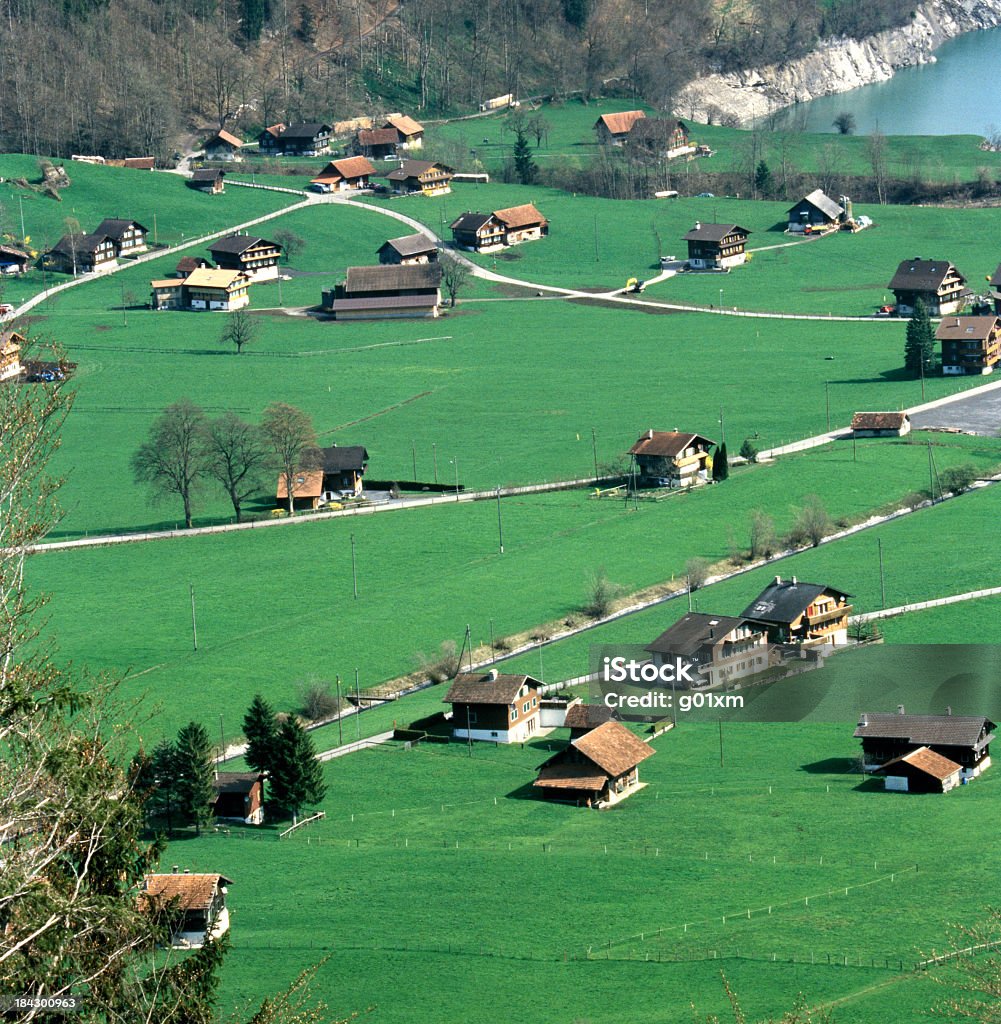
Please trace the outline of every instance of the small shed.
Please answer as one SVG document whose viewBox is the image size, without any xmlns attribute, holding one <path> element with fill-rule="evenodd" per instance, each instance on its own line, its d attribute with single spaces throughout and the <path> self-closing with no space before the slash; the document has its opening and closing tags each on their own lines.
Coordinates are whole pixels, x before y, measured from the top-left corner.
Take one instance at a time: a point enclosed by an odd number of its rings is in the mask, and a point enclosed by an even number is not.
<svg viewBox="0 0 1001 1024">
<path fill-rule="evenodd" d="M 231 880 L 220 874 L 177 873 L 176 866 L 171 874 L 152 874 L 145 876 L 143 888 L 139 895 L 139 907 L 147 912 L 168 914 L 172 927 L 171 945 L 175 948 L 200 948 L 207 937 L 217 939 L 229 929 L 229 917 L 225 900 Z"/>
<path fill-rule="evenodd" d="M 263 782 L 264 776 L 256 772 L 216 772 L 213 785 L 216 796 L 213 811 L 215 817 L 255 825 L 262 824 L 264 819 L 263 804 Z"/>
<path fill-rule="evenodd" d="M 962 766 L 930 749 L 925 745 L 912 752 L 888 762 L 875 771 L 884 776 L 886 791 L 908 792 L 944 793 L 961 784 Z"/>
<path fill-rule="evenodd" d="M 224 192 L 224 178 L 226 172 L 220 169 L 201 169 L 195 171 L 186 183 L 192 189 L 211 194 L 220 194 Z"/>
<path fill-rule="evenodd" d="M 909 417 L 905 412 L 867 412 L 855 412 L 852 419 L 851 428 L 856 437 L 885 437 L 902 436 L 910 432 L 911 424 Z"/>
<path fill-rule="evenodd" d="M 414 234 L 388 240 L 377 250 L 380 264 L 399 265 L 417 264 L 437 262 L 438 258 L 438 251 L 437 244 L 425 234 L 419 232 Z"/>
</svg>

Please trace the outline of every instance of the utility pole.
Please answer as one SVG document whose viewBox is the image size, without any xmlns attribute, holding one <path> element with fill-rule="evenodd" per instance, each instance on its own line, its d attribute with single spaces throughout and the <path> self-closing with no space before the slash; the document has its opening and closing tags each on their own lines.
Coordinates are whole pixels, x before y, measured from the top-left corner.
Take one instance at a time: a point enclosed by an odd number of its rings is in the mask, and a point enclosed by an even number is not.
<svg viewBox="0 0 1001 1024">
<path fill-rule="evenodd" d="M 502 525 L 501 500 L 500 486 L 498 485 L 496 489 L 497 514 L 498 522 L 499 546 L 499 553 L 504 554 L 503 534 Z"/>
<path fill-rule="evenodd" d="M 470 710 L 468 702 L 466 705 L 467 730 L 467 742 L 468 756 L 472 758 L 472 740 L 471 733 Z"/>
<path fill-rule="evenodd" d="M 725 433 L 724 410 L 721 404 L 719 414 L 719 419 L 721 431 L 721 444 L 725 444 Z"/>
<path fill-rule="evenodd" d="M 350 537 L 352 564 L 353 586 L 354 599 L 358 599 L 358 587 L 356 561 L 355 541 L 353 532 Z"/>
<path fill-rule="evenodd" d="M 934 504 L 935 501 L 935 482 L 934 465 L 932 453 L 931 442 L 929 441 L 927 445 L 929 470 L 930 490 L 931 499 Z"/>
<path fill-rule="evenodd" d="M 193 584 L 189 582 L 190 599 L 191 605 L 193 644 L 193 649 L 196 653 L 198 649 L 197 637 L 195 598 Z"/>
<path fill-rule="evenodd" d="M 831 428 L 830 409 L 829 386 L 829 381 L 825 381 L 825 393 L 826 415 L 827 431 L 830 432 Z"/>
<path fill-rule="evenodd" d="M 464 641 L 467 651 L 467 655 L 469 666 L 469 671 L 473 672 L 471 633 L 470 625 L 467 623 Z"/>
<path fill-rule="evenodd" d="M 885 590 L 885 585 L 882 550 L 881 538 L 877 538 L 880 581 L 881 597 L 881 608 L 885 609 L 886 605 Z"/>
<path fill-rule="evenodd" d="M 335 676 L 336 695 L 337 701 L 336 705 L 337 709 L 339 742 L 338 747 L 343 745 L 342 715 L 341 696 L 340 698 L 341 690 L 340 686 L 341 682 L 339 674 Z"/>
<path fill-rule="evenodd" d="M 924 372 L 925 356 L 923 350 L 920 354 L 919 363 L 920 371 L 921 393 L 922 401 L 925 401 L 925 376 Z"/>
<path fill-rule="evenodd" d="M 450 460 L 453 463 L 455 472 L 455 489 L 456 501 L 459 501 L 459 481 L 457 457 Z"/>
<path fill-rule="evenodd" d="M 412 438 L 412 454 L 413 472 L 413 476 L 414 482 L 417 482 L 416 454 L 415 442 Z"/>
<path fill-rule="evenodd" d="M 360 742 L 360 714 L 361 710 L 360 701 L 359 676 L 359 670 L 356 666 L 355 673 L 356 703 L 356 716 L 357 738 Z"/>
<path fill-rule="evenodd" d="M 691 579 L 690 574 L 686 574 L 686 581 L 688 601 L 688 610 L 691 614 L 692 610 L 692 598 Z"/>
<path fill-rule="evenodd" d="M 438 469 L 436 451 L 436 443 L 432 441 L 433 459 L 433 463 L 434 481 L 437 485 L 438 481 Z"/>
<path fill-rule="evenodd" d="M 592 440 L 592 448 L 594 467 L 594 475 L 595 483 L 597 485 L 599 478 L 596 444 L 596 435 L 594 426 L 591 428 Z"/>
</svg>

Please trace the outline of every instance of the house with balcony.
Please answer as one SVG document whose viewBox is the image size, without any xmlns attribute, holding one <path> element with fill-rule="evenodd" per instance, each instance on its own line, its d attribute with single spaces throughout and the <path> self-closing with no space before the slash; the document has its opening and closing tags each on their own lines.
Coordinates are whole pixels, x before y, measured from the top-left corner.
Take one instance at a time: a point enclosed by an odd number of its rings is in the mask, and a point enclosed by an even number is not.
<svg viewBox="0 0 1001 1024">
<path fill-rule="evenodd" d="M 1001 358 L 1001 317 L 996 315 L 955 317 L 950 315 L 943 318 L 936 330 L 936 338 L 941 344 L 941 363 L 943 375 L 990 375 Z"/>
<path fill-rule="evenodd" d="M 645 432 L 627 452 L 634 459 L 636 485 L 640 487 L 682 487 L 699 485 L 708 481 L 709 471 L 710 449 L 716 442 L 695 433 L 655 431 L 651 429 Z"/>
<path fill-rule="evenodd" d="M 256 283 L 278 279 L 279 273 L 279 265 L 283 248 L 280 244 L 253 235 L 237 233 L 217 240 L 210 245 L 208 249 L 217 267 L 221 270 L 238 271 L 244 274 L 249 281 Z"/>
<path fill-rule="evenodd" d="M 746 263 L 746 244 L 749 230 L 735 224 L 726 224 L 704 223 L 697 221 L 692 230 L 682 237 L 688 246 L 688 264 L 690 268 L 700 270 L 726 270 Z"/>
<path fill-rule="evenodd" d="M 769 668 L 769 649 L 767 629 L 763 624 L 745 618 L 689 612 L 644 648 L 656 666 L 688 664 L 692 666 L 688 674 L 696 678 L 695 687 L 723 686 L 765 671 Z"/>
<path fill-rule="evenodd" d="M 109 218 L 102 221 L 95 231 L 95 235 L 103 235 L 112 240 L 115 247 L 115 254 L 117 258 L 128 258 L 146 251 L 147 247 L 146 237 L 148 233 L 148 228 L 133 220 Z"/>
<path fill-rule="evenodd" d="M 917 300 L 921 300 L 930 316 L 944 316 L 956 312 L 962 308 L 971 293 L 966 286 L 967 280 L 948 260 L 931 260 L 915 258 L 901 262 L 888 287 L 894 294 L 897 315 L 912 316 Z"/>
<path fill-rule="evenodd" d="M 527 675 L 500 674 L 493 670 L 483 673 L 464 673 L 456 676 L 443 702 L 451 705 L 451 719 L 454 738 L 505 743 L 525 742 L 539 731 L 539 708 L 538 681 Z"/>
<path fill-rule="evenodd" d="M 402 195 L 419 193 L 428 196 L 446 194 L 451 191 L 450 185 L 454 173 L 453 169 L 443 164 L 433 162 L 405 159 L 399 167 L 384 175 L 394 191 Z"/>
<path fill-rule="evenodd" d="M 831 586 L 800 581 L 794 576 L 787 580 L 778 576 L 742 611 L 742 617 L 765 625 L 770 642 L 784 644 L 796 644 L 806 647 L 826 645 L 842 645 L 847 644 L 849 617 L 854 609 L 848 600 L 850 595 Z"/>
</svg>

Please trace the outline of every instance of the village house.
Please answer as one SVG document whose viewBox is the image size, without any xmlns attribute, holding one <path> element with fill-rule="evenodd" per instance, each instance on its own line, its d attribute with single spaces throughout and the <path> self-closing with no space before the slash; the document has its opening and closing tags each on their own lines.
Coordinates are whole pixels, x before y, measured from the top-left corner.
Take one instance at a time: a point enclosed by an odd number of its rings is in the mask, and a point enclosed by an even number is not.
<svg viewBox="0 0 1001 1024">
<path fill-rule="evenodd" d="M 429 196 L 449 193 L 453 170 L 445 165 L 437 163 L 407 159 L 401 163 L 400 167 L 384 175 L 397 194 L 407 194 L 420 193 Z"/>
<path fill-rule="evenodd" d="M 341 192 L 356 191 L 370 187 L 369 176 L 375 174 L 376 169 L 366 157 L 356 156 L 330 162 L 311 182 L 320 192 Z"/>
<path fill-rule="evenodd" d="M 16 247 L 0 243 L 0 275 L 19 275 L 27 272 L 31 259 L 29 254 Z"/>
<path fill-rule="evenodd" d="M 540 789 L 544 798 L 575 803 L 580 806 L 595 807 L 611 806 L 634 793 L 640 787 L 638 765 L 656 752 L 618 721 L 608 721 L 571 740 L 568 746 L 542 764 L 534 786 Z"/>
<path fill-rule="evenodd" d="M 56 245 L 45 254 L 45 263 L 54 269 L 73 274 L 97 272 L 117 266 L 116 248 L 113 240 L 104 235 L 71 233 L 62 237 Z"/>
<path fill-rule="evenodd" d="M 628 454 L 633 458 L 637 475 L 636 484 L 642 487 L 679 487 L 697 485 L 708 481 L 709 450 L 716 442 L 699 435 L 691 433 L 655 431 L 651 429 L 645 432 L 629 450 Z"/>
<path fill-rule="evenodd" d="M 894 292 L 897 315 L 912 316 L 916 302 L 920 298 L 930 316 L 942 316 L 957 312 L 964 304 L 970 292 L 966 287 L 966 279 L 950 262 L 943 260 L 925 260 L 917 258 L 901 262 L 887 288 Z"/>
<path fill-rule="evenodd" d="M 274 151 L 283 156 L 317 156 L 328 152 L 332 127 L 328 124 L 317 122 L 303 122 L 289 125 L 275 137 Z"/>
<path fill-rule="evenodd" d="M 258 148 L 260 153 L 266 155 L 275 154 L 278 150 L 278 139 L 287 126 L 283 123 L 277 123 L 262 130 L 257 137 Z"/>
<path fill-rule="evenodd" d="M 933 792 L 946 793 L 963 782 L 962 766 L 924 746 L 910 753 L 894 759 L 876 769 L 876 773 L 884 776 L 885 790 L 901 792 Z"/>
<path fill-rule="evenodd" d="M 896 713 L 862 713 L 853 736 L 862 740 L 862 758 L 865 771 L 874 771 L 897 759 L 913 753 L 920 748 L 928 748 L 938 755 L 960 766 L 964 780 L 974 778 L 991 765 L 989 745 L 994 738 L 995 723 L 983 716 L 955 716 L 950 713 L 945 715 L 907 715 L 901 705 Z"/>
<path fill-rule="evenodd" d="M 634 122 L 626 137 L 629 147 L 639 149 L 652 156 L 670 159 L 693 152 L 695 147 L 690 144 L 687 126 L 679 120 L 641 117 Z"/>
<path fill-rule="evenodd" d="M 218 819 L 238 821 L 252 825 L 262 824 L 264 820 L 263 797 L 263 784 L 264 776 L 255 772 L 216 772 L 213 784 L 215 795 L 213 814 Z"/>
<path fill-rule="evenodd" d="M 845 213 L 845 208 L 830 198 L 820 189 L 816 189 L 788 210 L 788 231 L 798 233 L 837 229 Z"/>
<path fill-rule="evenodd" d="M 724 270 L 744 264 L 746 260 L 745 248 L 749 230 L 734 224 L 726 224 L 702 223 L 697 221 L 693 229 L 682 238 L 688 243 L 688 265 L 695 269 Z"/>
<path fill-rule="evenodd" d="M 156 310 L 188 310 L 231 311 L 248 306 L 250 280 L 242 271 L 204 267 L 194 269 L 184 279 L 176 277 L 151 281 L 151 309 Z"/>
<path fill-rule="evenodd" d="M 175 270 L 176 277 L 185 278 L 196 269 L 203 268 L 212 268 L 211 262 L 203 257 L 186 255 L 179 260 Z"/>
<path fill-rule="evenodd" d="M 207 248 L 220 270 L 242 271 L 250 281 L 256 283 L 278 279 L 279 274 L 279 263 L 283 247 L 279 244 L 256 236 L 245 234 L 234 234 L 215 241 Z"/>
<path fill-rule="evenodd" d="M 147 247 L 146 237 L 148 233 L 148 229 L 136 221 L 112 218 L 107 218 L 100 223 L 94 233 L 96 235 L 103 235 L 111 239 L 115 247 L 116 258 L 127 258 L 146 251 Z"/>
<path fill-rule="evenodd" d="M 570 730 L 570 741 L 577 739 L 601 725 L 613 720 L 612 710 L 604 704 L 587 704 L 578 701 L 568 706 L 562 725 Z"/>
<path fill-rule="evenodd" d="M 850 595 L 830 586 L 801 582 L 794 576 L 787 581 L 778 576 L 742 611 L 742 617 L 764 624 L 767 628 L 769 640 L 775 643 L 800 645 L 804 647 L 813 647 L 827 644 L 842 645 L 847 643 L 848 620 L 853 608 L 847 599 Z"/>
<path fill-rule="evenodd" d="M 670 627 L 645 648 L 655 665 L 691 664 L 689 674 L 697 678 L 694 687 L 726 685 L 764 671 L 769 667 L 769 652 L 766 626 L 744 618 L 689 612 Z"/>
<path fill-rule="evenodd" d="M 909 417 L 906 413 L 889 411 L 883 412 L 861 411 L 853 414 L 851 428 L 855 437 L 897 437 L 906 435 L 911 429 L 911 423 Z"/>
<path fill-rule="evenodd" d="M 942 343 L 941 362 L 943 375 L 990 375 L 1001 358 L 1001 319 L 996 314 L 987 316 L 944 317 L 936 329 L 936 339 Z"/>
<path fill-rule="evenodd" d="M 399 131 L 392 127 L 385 128 L 363 128 L 357 132 L 354 142 L 354 149 L 357 154 L 372 159 L 389 159 L 397 156 L 397 149 L 400 139 Z"/>
<path fill-rule="evenodd" d="M 408 151 L 414 151 L 422 148 L 424 131 L 423 126 L 407 115 L 398 114 L 387 117 L 383 126 L 384 129 L 394 129 L 398 135 L 398 148 Z"/>
<path fill-rule="evenodd" d="M 440 287 L 442 274 L 441 266 L 437 262 L 424 264 L 366 266 L 349 268 L 344 283 L 322 292 L 322 308 L 331 310 L 336 320 L 380 319 L 385 318 L 434 318 L 438 316 L 441 299 Z"/>
<path fill-rule="evenodd" d="M 362 446 L 341 446 L 335 445 L 321 449 L 322 463 L 324 500 L 335 500 L 339 497 L 361 495 L 363 488 L 363 477 L 369 457 L 367 450 Z"/>
<path fill-rule="evenodd" d="M 623 145 L 637 121 L 646 117 L 645 113 L 641 109 L 601 115 L 593 126 L 599 143 L 608 145 L 619 146 Z"/>
<path fill-rule="evenodd" d="M 238 161 L 242 159 L 242 141 L 230 133 L 224 130 L 220 130 L 205 142 L 203 148 L 205 160 Z"/>
<path fill-rule="evenodd" d="M 300 470 L 292 477 L 292 488 L 293 510 L 317 510 L 324 500 L 323 477 L 323 469 L 312 469 L 308 470 Z M 288 496 L 288 479 L 283 472 L 278 478 L 276 492 L 276 499 L 278 506 L 287 508 Z"/>
<path fill-rule="evenodd" d="M 532 203 L 494 211 L 493 215 L 502 226 L 504 244 L 509 246 L 532 240 L 537 240 L 547 235 L 549 226 L 547 220 Z"/>
<path fill-rule="evenodd" d="M 450 226 L 454 244 L 462 249 L 484 253 L 498 250 L 504 248 L 504 228 L 495 215 L 467 211 L 459 216 Z"/>
<path fill-rule="evenodd" d="M 452 705 L 451 718 L 454 738 L 509 743 L 525 742 L 539 731 L 539 710 L 538 681 L 527 675 L 498 674 L 494 669 L 484 674 L 466 673 L 456 676 L 443 702 Z"/>
<path fill-rule="evenodd" d="M 24 337 L 15 331 L 0 331 L 0 381 L 10 380 L 16 378 L 22 373 L 23 367 L 19 356 L 25 343 Z"/>
<path fill-rule="evenodd" d="M 211 194 L 220 194 L 224 192 L 224 182 L 225 172 L 220 169 L 201 169 L 195 171 L 185 183 L 192 189 Z"/>
<path fill-rule="evenodd" d="M 413 264 L 424 264 L 438 261 L 438 248 L 436 243 L 424 233 L 419 233 L 388 240 L 377 250 L 380 264 L 408 265 Z"/>
<path fill-rule="evenodd" d="M 231 880 L 220 874 L 177 873 L 176 865 L 172 874 L 150 874 L 145 876 L 142 890 L 139 895 L 140 907 L 149 911 L 169 913 L 172 926 L 172 948 L 200 948 L 208 937 L 219 939 L 229 928 L 229 916 L 225 900 Z"/>
</svg>

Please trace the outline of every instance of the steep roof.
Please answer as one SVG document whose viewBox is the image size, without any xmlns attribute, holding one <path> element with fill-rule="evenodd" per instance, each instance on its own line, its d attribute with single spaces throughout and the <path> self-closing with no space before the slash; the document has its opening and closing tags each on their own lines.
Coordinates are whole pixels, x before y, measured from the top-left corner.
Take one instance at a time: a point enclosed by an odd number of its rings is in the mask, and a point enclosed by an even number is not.
<svg viewBox="0 0 1001 1024">
<path fill-rule="evenodd" d="M 371 146 L 392 145 L 397 144 L 400 140 L 400 134 L 395 128 L 368 129 L 362 129 L 358 131 L 357 136 L 358 143 L 363 146 Z"/>
<path fill-rule="evenodd" d="M 985 716 L 915 715 L 884 713 L 863 713 L 854 734 L 856 738 L 900 739 L 918 745 L 959 746 L 975 748 L 985 746 L 994 738 L 992 732 L 997 726 Z"/>
<path fill-rule="evenodd" d="M 683 133 L 687 134 L 687 128 L 681 121 L 674 119 L 649 118 L 644 117 L 635 121 L 628 134 L 629 141 L 650 142 L 664 142 L 673 137 L 674 133 L 680 129 Z"/>
<path fill-rule="evenodd" d="M 348 470 L 362 471 L 365 465 L 369 458 L 367 450 L 362 446 L 334 446 L 321 449 L 323 461 L 322 467 L 324 472 L 330 473 Z"/>
<path fill-rule="evenodd" d="M 377 265 L 348 268 L 345 286 L 346 297 L 356 297 L 358 293 L 420 289 L 431 290 L 437 289 L 441 281 L 442 271 L 438 264 L 411 264 L 409 265 Z"/>
<path fill-rule="evenodd" d="M 571 706 L 567 711 L 564 726 L 573 729 L 591 729 L 614 719 L 610 708 L 603 704 L 594 705 L 579 703 Z"/>
<path fill-rule="evenodd" d="M 145 876 L 141 898 L 162 900 L 165 904 L 177 899 L 179 908 L 183 910 L 207 910 L 211 905 L 217 890 L 221 887 L 233 884 L 231 880 L 220 874 L 189 874 L 152 874 Z"/>
<path fill-rule="evenodd" d="M 302 122 L 285 127 L 279 136 L 280 141 L 284 141 L 287 139 L 302 139 L 311 140 L 321 133 L 331 131 L 331 125 L 320 122 Z"/>
<path fill-rule="evenodd" d="M 534 205 L 530 203 L 494 211 L 493 215 L 510 229 L 515 229 L 536 224 L 546 224 L 546 219 Z"/>
<path fill-rule="evenodd" d="M 649 430 L 641 436 L 629 450 L 628 454 L 647 456 L 655 456 L 675 458 L 695 443 L 701 442 L 712 446 L 715 442 L 698 434 L 682 432 L 669 432 Z"/>
<path fill-rule="evenodd" d="M 134 227 L 140 229 L 143 233 L 147 233 L 149 229 L 134 220 L 107 218 L 101 222 L 95 230 L 94 235 L 104 235 L 116 241 L 120 240 L 128 229 Z"/>
<path fill-rule="evenodd" d="M 237 283 L 237 279 L 244 276 L 242 271 L 207 267 L 196 267 L 183 282 L 186 286 L 196 288 L 221 288 L 228 289 Z"/>
<path fill-rule="evenodd" d="M 802 582 L 794 578 L 786 580 L 776 577 L 742 613 L 743 617 L 774 623 L 793 623 L 817 597 L 826 592 L 830 592 L 837 598 L 846 598 L 851 595 L 826 585 Z"/>
<path fill-rule="evenodd" d="M 241 254 L 249 249 L 262 245 L 269 247 L 283 248 L 274 242 L 255 236 L 239 234 L 234 234 L 214 241 L 207 249 L 213 253 L 218 252 L 230 254 Z"/>
<path fill-rule="evenodd" d="M 74 251 L 78 254 L 94 253 L 99 246 L 106 241 L 113 240 L 102 234 L 92 233 L 94 234 L 65 234 L 49 252 L 71 255 Z"/>
<path fill-rule="evenodd" d="M 217 141 L 224 143 L 228 146 L 235 149 L 242 148 L 243 144 L 241 140 L 225 130 L 220 130 L 206 141 L 205 148 L 207 148 Z"/>
<path fill-rule="evenodd" d="M 612 134 L 626 134 L 631 130 L 636 121 L 645 118 L 645 113 L 640 110 L 632 110 L 601 115 L 593 127 L 597 128 L 600 123 Z"/>
<path fill-rule="evenodd" d="M 936 340 L 973 340 L 984 341 L 990 338 L 991 334 L 999 328 L 999 319 L 996 315 L 958 317 L 949 315 L 943 318 L 936 330 Z"/>
<path fill-rule="evenodd" d="M 726 635 L 747 621 L 741 617 L 732 617 L 690 612 L 684 616 L 666 630 L 644 649 L 653 653 L 662 653 L 683 656 L 693 655 L 707 645 L 713 646 L 723 641 Z"/>
<path fill-rule="evenodd" d="M 958 273 L 953 265 L 947 260 L 926 260 L 916 259 L 902 261 L 888 286 L 889 290 L 937 291 L 951 272 Z M 961 283 L 965 283 L 965 278 L 959 274 Z"/>
<path fill-rule="evenodd" d="M 298 471 L 293 478 L 293 498 L 316 498 L 323 494 L 323 469 Z M 285 473 L 281 473 L 278 478 L 276 498 L 280 500 L 288 500 L 288 491 Z"/>
<path fill-rule="evenodd" d="M 597 727 L 579 738 L 572 741 L 571 745 L 610 776 L 616 777 L 625 773 L 656 752 L 649 745 L 638 738 L 627 728 L 618 721 L 609 721 Z"/>
<path fill-rule="evenodd" d="M 224 177 L 226 172 L 220 169 L 200 169 L 193 172 L 189 180 L 193 182 L 214 182 Z"/>
<path fill-rule="evenodd" d="M 401 257 L 405 258 L 437 250 L 437 244 L 425 234 L 419 232 L 411 235 L 388 240 L 380 248 L 380 252 L 388 246 L 397 252 Z"/>
<path fill-rule="evenodd" d="M 192 256 L 188 255 L 181 258 L 176 267 L 176 272 L 188 275 L 196 269 L 204 267 L 210 268 L 211 264 L 208 260 L 202 257 Z"/>
<path fill-rule="evenodd" d="M 901 764 L 906 764 L 940 781 L 944 781 L 953 775 L 962 770 L 962 766 L 937 753 L 925 745 L 916 750 L 888 762 L 875 770 L 879 773 L 892 775 L 894 767 L 898 769 Z"/>
<path fill-rule="evenodd" d="M 853 414 L 851 425 L 852 430 L 898 430 L 910 419 L 905 412 L 881 412 L 861 411 Z"/>
<path fill-rule="evenodd" d="M 30 260 L 29 254 L 16 247 L 5 244 L 0 244 L 0 256 L 10 257 L 17 261 L 25 261 Z"/>
<path fill-rule="evenodd" d="M 397 116 L 391 116 L 386 118 L 386 125 L 395 129 L 405 136 L 412 136 L 422 133 L 424 130 L 423 126 L 407 115 L 399 115 Z"/>
<path fill-rule="evenodd" d="M 733 234 L 749 235 L 749 230 L 735 224 L 721 224 L 697 222 L 695 227 L 682 237 L 685 241 L 701 241 L 720 242 L 725 238 Z"/>
<path fill-rule="evenodd" d="M 434 162 L 413 160 L 403 160 L 400 167 L 384 175 L 388 180 L 401 181 L 413 178 L 417 178 L 433 169 L 437 169 L 446 174 L 453 174 L 452 169 L 445 165 Z"/>
<path fill-rule="evenodd" d="M 536 689 L 541 684 L 531 676 L 508 674 L 476 674 L 465 673 L 456 676 L 443 702 L 449 703 L 509 705 L 517 699 L 520 689 L 527 684 L 531 688 Z"/>
<path fill-rule="evenodd" d="M 842 207 L 828 196 L 820 189 L 816 189 L 805 197 L 798 203 L 789 209 L 790 214 L 803 202 L 806 202 L 818 209 L 830 219 L 835 220 L 845 212 Z"/>
<path fill-rule="evenodd" d="M 451 223 L 450 229 L 454 231 L 477 231 L 486 224 L 493 218 L 494 214 L 467 211 L 459 216 L 456 220 Z"/>
</svg>

